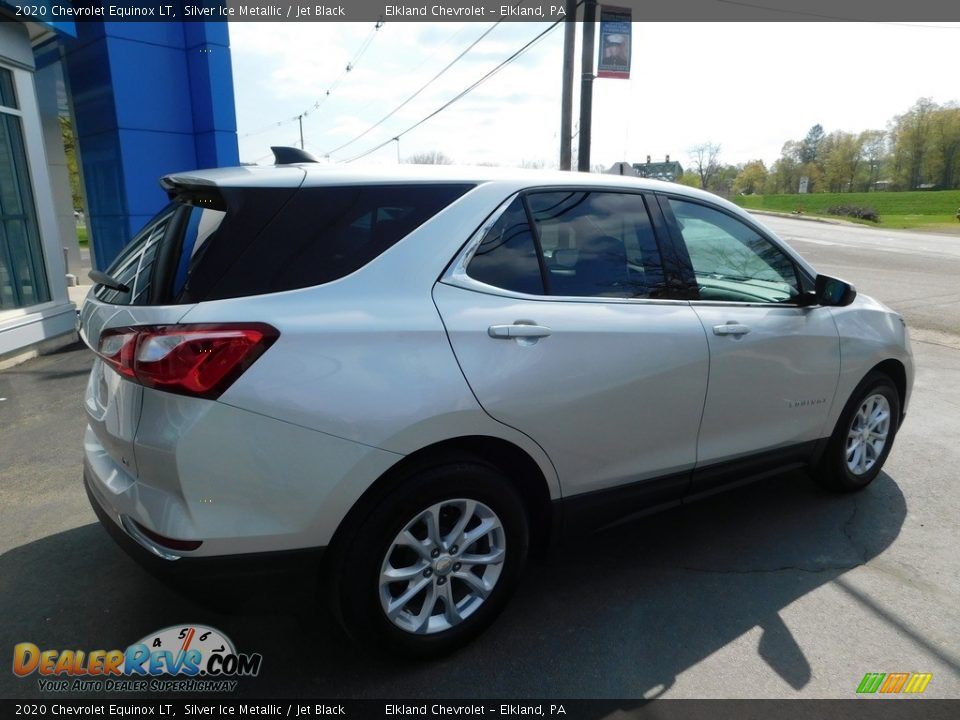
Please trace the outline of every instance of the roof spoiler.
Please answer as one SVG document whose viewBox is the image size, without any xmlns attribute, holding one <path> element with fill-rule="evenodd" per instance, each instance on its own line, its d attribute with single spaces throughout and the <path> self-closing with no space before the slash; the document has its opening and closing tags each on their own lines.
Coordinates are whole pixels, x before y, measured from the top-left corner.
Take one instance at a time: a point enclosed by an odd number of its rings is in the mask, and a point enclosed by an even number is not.
<svg viewBox="0 0 960 720">
<path fill-rule="evenodd" d="M 275 165 L 280 165 L 302 163 L 319 163 L 318 159 L 306 151 L 295 147 L 279 146 L 272 146 L 271 149 L 274 155 L 275 161 Z"/>
</svg>

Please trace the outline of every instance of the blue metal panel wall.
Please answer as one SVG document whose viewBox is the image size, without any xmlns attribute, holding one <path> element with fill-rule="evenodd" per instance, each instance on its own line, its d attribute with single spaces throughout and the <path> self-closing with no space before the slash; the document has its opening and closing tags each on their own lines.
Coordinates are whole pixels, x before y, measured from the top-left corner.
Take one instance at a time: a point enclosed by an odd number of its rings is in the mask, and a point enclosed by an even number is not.
<svg viewBox="0 0 960 720">
<path fill-rule="evenodd" d="M 201 167 L 230 166 L 239 164 L 228 31 L 225 23 L 84 23 L 77 23 L 77 39 L 64 41 L 65 61 L 72 96 L 96 267 L 104 269 L 132 236 L 167 201 L 157 182 L 162 174 Z"/>
</svg>

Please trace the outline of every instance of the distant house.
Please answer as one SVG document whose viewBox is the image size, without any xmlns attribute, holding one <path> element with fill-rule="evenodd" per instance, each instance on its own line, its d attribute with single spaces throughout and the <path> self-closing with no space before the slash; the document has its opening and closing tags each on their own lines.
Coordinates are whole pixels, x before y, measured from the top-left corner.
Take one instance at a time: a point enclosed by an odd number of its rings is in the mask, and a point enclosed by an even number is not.
<svg viewBox="0 0 960 720">
<path fill-rule="evenodd" d="M 657 179 L 672 182 L 677 181 L 683 174 L 684 170 L 680 163 L 675 161 L 671 161 L 669 155 L 666 155 L 664 162 L 651 162 L 651 157 L 648 155 L 645 163 L 634 163 L 633 167 L 639 177 Z"/>
</svg>

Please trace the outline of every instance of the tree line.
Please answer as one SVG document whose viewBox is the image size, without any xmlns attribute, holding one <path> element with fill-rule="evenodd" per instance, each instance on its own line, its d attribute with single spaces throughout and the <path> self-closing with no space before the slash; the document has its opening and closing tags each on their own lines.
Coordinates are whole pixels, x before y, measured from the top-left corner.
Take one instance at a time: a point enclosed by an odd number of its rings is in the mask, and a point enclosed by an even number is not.
<svg viewBox="0 0 960 720">
<path fill-rule="evenodd" d="M 679 181 L 721 194 L 784 194 L 805 192 L 865 192 L 882 190 L 960 189 L 960 106 L 955 102 L 939 105 L 929 98 L 921 98 L 907 112 L 892 119 L 885 130 L 865 130 L 859 133 L 833 131 L 828 134 L 820 124 L 814 125 L 803 139 L 785 141 L 779 158 L 768 168 L 761 159 L 738 165 L 721 163 L 719 145 L 706 143 L 690 148 L 690 166 Z"/>
</svg>

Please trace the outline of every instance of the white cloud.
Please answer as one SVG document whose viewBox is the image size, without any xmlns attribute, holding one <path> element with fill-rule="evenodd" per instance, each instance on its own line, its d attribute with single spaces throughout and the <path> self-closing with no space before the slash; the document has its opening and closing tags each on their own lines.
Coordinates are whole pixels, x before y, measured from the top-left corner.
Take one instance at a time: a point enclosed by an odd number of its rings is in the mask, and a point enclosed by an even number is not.
<svg viewBox="0 0 960 720">
<path fill-rule="evenodd" d="M 957 98 L 954 57 L 960 30 L 877 23 L 635 23 L 632 80 L 595 80 L 592 162 L 606 164 L 668 154 L 685 163 L 690 146 L 707 140 L 722 144 L 724 161 L 775 160 L 784 141 L 799 138 L 816 122 L 829 131 L 881 128 L 923 95 L 942 102 Z M 266 155 L 270 144 L 292 144 L 300 139 L 297 123 L 288 121 L 323 97 L 370 34 L 373 23 L 237 23 L 230 26 L 242 160 L 254 160 Z M 461 162 L 491 162 L 516 165 L 525 160 L 557 162 L 562 31 L 559 27 L 529 52 L 472 93 L 400 140 L 401 155 L 438 149 Z M 386 23 L 376 34 L 365 54 L 317 110 L 303 119 L 306 147 L 320 154 L 360 134 L 407 98 L 490 26 L 483 23 Z M 441 78 L 382 125 L 334 157 L 345 159 L 390 139 L 449 100 L 544 29 L 544 24 L 503 23 Z M 396 162 L 396 143 L 391 143 L 366 159 L 372 162 Z M 285 124 L 249 137 L 243 135 L 285 119 Z M 575 77 L 575 98 L 579 93 L 579 49 Z"/>
</svg>

